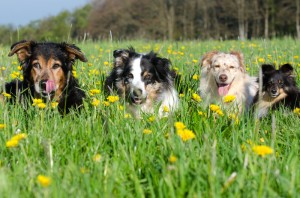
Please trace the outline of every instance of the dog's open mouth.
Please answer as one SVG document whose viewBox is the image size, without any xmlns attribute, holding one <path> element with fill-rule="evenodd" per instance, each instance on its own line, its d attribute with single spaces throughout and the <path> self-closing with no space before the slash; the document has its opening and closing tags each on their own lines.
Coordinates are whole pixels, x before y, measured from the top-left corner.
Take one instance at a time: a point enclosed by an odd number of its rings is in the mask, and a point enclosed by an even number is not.
<svg viewBox="0 0 300 198">
<path fill-rule="evenodd" d="M 143 103 L 143 99 L 139 97 L 133 96 L 129 97 L 131 98 L 131 102 L 134 104 L 139 105 Z"/>
<path fill-rule="evenodd" d="M 231 84 L 223 84 L 217 83 L 218 89 L 218 93 L 220 96 L 224 96 L 227 95 L 228 92 L 230 88 Z"/>
</svg>

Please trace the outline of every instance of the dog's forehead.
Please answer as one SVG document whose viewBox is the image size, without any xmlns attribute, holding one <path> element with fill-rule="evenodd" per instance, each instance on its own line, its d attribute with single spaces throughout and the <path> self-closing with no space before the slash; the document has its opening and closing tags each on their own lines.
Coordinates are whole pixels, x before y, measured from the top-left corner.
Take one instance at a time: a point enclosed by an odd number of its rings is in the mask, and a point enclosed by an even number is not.
<svg viewBox="0 0 300 198">
<path fill-rule="evenodd" d="M 32 54 L 33 58 L 41 57 L 45 59 L 46 60 L 53 59 L 64 60 L 62 59 L 66 58 L 66 54 L 64 50 L 63 51 L 59 44 L 51 43 L 39 43 L 33 49 L 32 48 L 33 52 Z"/>
<path fill-rule="evenodd" d="M 212 58 L 212 64 L 215 65 L 224 65 L 239 66 L 239 61 L 237 56 L 232 54 L 222 53 L 221 53 L 214 55 Z"/>
</svg>

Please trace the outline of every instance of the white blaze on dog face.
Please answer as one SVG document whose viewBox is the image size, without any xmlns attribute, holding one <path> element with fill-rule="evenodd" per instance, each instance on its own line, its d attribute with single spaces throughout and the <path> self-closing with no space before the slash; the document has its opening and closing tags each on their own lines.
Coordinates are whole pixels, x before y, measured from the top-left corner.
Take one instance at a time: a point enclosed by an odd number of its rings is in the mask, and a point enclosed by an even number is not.
<svg viewBox="0 0 300 198">
<path fill-rule="evenodd" d="M 241 73 L 241 64 L 239 59 L 236 55 L 232 54 L 222 53 L 217 53 L 219 54 L 214 55 L 211 60 L 211 71 L 214 77 L 218 87 L 218 91 L 219 95 L 226 95 L 228 92 L 233 81 L 238 74 L 239 73 Z"/>
<path fill-rule="evenodd" d="M 132 68 L 131 73 L 133 77 L 131 81 L 131 93 L 132 93 L 137 90 L 139 90 L 138 96 L 143 98 L 143 99 L 147 97 L 146 91 L 145 88 L 145 84 L 143 80 L 142 79 L 142 71 L 143 73 L 141 66 L 141 57 L 137 57 L 139 58 L 134 59 L 132 63 Z"/>
<path fill-rule="evenodd" d="M 46 98 L 52 97 L 54 96 L 58 98 L 61 93 L 64 86 L 65 79 L 63 70 L 62 69 L 62 63 L 58 60 L 56 60 L 53 58 L 46 59 L 42 56 L 37 56 L 32 62 L 31 76 L 34 83 L 34 85 L 35 91 L 43 97 L 48 97 Z"/>
</svg>

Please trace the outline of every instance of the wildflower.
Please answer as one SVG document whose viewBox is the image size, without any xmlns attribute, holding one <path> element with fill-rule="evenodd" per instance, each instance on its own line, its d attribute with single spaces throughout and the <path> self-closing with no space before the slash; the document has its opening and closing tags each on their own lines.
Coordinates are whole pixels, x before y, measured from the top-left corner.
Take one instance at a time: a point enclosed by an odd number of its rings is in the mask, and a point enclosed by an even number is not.
<svg viewBox="0 0 300 198">
<path fill-rule="evenodd" d="M 119 105 L 118 108 L 120 110 L 124 110 L 124 106 L 123 105 Z"/>
<path fill-rule="evenodd" d="M 104 63 L 105 66 L 108 66 L 109 64 L 108 60 L 107 62 L 106 60 Z"/>
<path fill-rule="evenodd" d="M 2 93 L 4 97 L 9 98 L 11 98 L 11 94 L 9 94 L 5 92 Z"/>
<path fill-rule="evenodd" d="M 236 114 L 230 114 L 229 113 L 228 118 L 234 120 L 235 122 L 235 124 L 239 124 L 239 119 Z"/>
<path fill-rule="evenodd" d="M 169 162 L 171 163 L 175 163 L 177 161 L 177 157 L 172 154 L 171 154 L 169 158 Z"/>
<path fill-rule="evenodd" d="M 50 177 L 42 175 L 38 175 L 37 180 L 39 184 L 43 187 L 48 187 L 51 183 L 52 181 Z"/>
<path fill-rule="evenodd" d="M 155 116 L 152 116 L 148 118 L 149 123 L 150 122 L 154 122 L 155 120 Z"/>
<path fill-rule="evenodd" d="M 258 62 L 263 63 L 265 62 L 265 59 L 263 58 L 258 58 Z"/>
<path fill-rule="evenodd" d="M 184 96 L 183 92 L 182 94 L 181 92 L 179 95 L 180 98 L 183 98 Z"/>
<path fill-rule="evenodd" d="M 5 124 L 0 124 L 0 129 L 3 129 L 7 126 Z"/>
<path fill-rule="evenodd" d="M 27 138 L 27 134 L 25 133 L 20 133 L 15 135 L 10 139 L 12 140 L 21 141 L 19 140 L 26 139 Z"/>
<path fill-rule="evenodd" d="M 77 74 L 77 72 L 76 71 L 72 71 L 73 76 L 76 78 L 78 77 Z"/>
<path fill-rule="evenodd" d="M 220 116 L 224 116 L 224 114 L 222 110 L 220 109 L 215 112 Z"/>
<path fill-rule="evenodd" d="M 198 63 L 198 60 L 194 59 L 191 61 L 194 63 Z"/>
<path fill-rule="evenodd" d="M 34 97 L 32 106 L 35 106 L 41 103 L 43 103 L 43 101 L 44 100 L 35 98 Z"/>
<path fill-rule="evenodd" d="M 98 89 L 93 89 L 89 90 L 89 92 L 90 96 L 94 96 L 96 94 L 100 94 L 100 90 Z"/>
<path fill-rule="evenodd" d="M 193 92 L 192 97 L 193 99 L 198 102 L 201 102 L 202 99 L 201 98 L 198 94 L 194 93 Z"/>
<path fill-rule="evenodd" d="M 20 72 L 22 70 L 22 66 L 18 66 L 17 68 Z"/>
<path fill-rule="evenodd" d="M 1 67 L 1 70 L 4 71 L 6 70 L 6 67 L 2 66 L 4 67 Z"/>
<path fill-rule="evenodd" d="M 232 95 L 227 95 L 223 97 L 223 100 L 225 103 L 229 103 L 235 100 L 236 96 Z"/>
<path fill-rule="evenodd" d="M 115 103 L 113 102 L 119 101 L 119 97 L 117 96 L 108 96 L 107 99 L 110 103 Z"/>
<path fill-rule="evenodd" d="M 153 132 L 149 129 L 144 129 L 143 132 L 145 134 L 151 134 Z"/>
<path fill-rule="evenodd" d="M 163 106 L 163 112 L 169 112 L 170 111 L 168 107 L 169 106 Z"/>
<path fill-rule="evenodd" d="M 297 55 L 296 55 L 292 58 L 297 59 L 300 57 Z"/>
<path fill-rule="evenodd" d="M 252 140 L 248 139 L 246 142 L 250 145 L 254 145 L 253 144 Z"/>
<path fill-rule="evenodd" d="M 127 112 L 124 116 L 124 118 L 131 118 L 131 115 L 128 113 Z"/>
<path fill-rule="evenodd" d="M 264 143 L 264 141 L 265 143 L 264 138 L 260 138 L 260 142 Z"/>
<path fill-rule="evenodd" d="M 88 63 L 88 66 L 93 66 L 93 64 L 92 63 Z"/>
<path fill-rule="evenodd" d="M 107 107 L 110 106 L 110 102 L 106 101 L 105 102 L 104 100 L 103 105 Z"/>
<path fill-rule="evenodd" d="M 51 102 L 51 106 L 52 108 L 56 108 L 58 106 L 58 102 Z"/>
<path fill-rule="evenodd" d="M 43 109 L 47 106 L 46 105 L 45 103 L 40 103 L 36 105 L 39 107 L 37 108 Z"/>
<path fill-rule="evenodd" d="M 13 139 L 9 140 L 6 142 L 6 147 L 9 148 L 17 147 L 19 142 L 18 140 L 11 140 Z"/>
<path fill-rule="evenodd" d="M 260 145 L 258 146 L 253 146 L 252 150 L 257 154 L 263 157 L 268 154 L 272 154 L 273 153 L 273 149 L 270 147 L 268 146 Z"/>
<path fill-rule="evenodd" d="M 93 156 L 93 161 L 95 162 L 99 162 L 101 158 L 101 155 L 99 154 L 97 154 Z"/>
<path fill-rule="evenodd" d="M 177 130 L 182 130 L 186 128 L 186 126 L 181 122 L 175 122 L 175 124 L 174 125 Z"/>
<path fill-rule="evenodd" d="M 98 106 L 100 104 L 100 100 L 99 100 L 95 98 L 94 98 L 91 104 L 94 106 Z"/>
<path fill-rule="evenodd" d="M 214 112 L 216 112 L 221 109 L 218 105 L 211 104 L 210 106 L 210 110 Z"/>
<path fill-rule="evenodd" d="M 82 174 L 89 173 L 89 170 L 83 167 L 82 168 L 81 166 L 80 171 Z"/>
<path fill-rule="evenodd" d="M 300 116 L 300 108 L 295 108 L 293 112 L 297 115 Z"/>
<path fill-rule="evenodd" d="M 194 80 L 198 80 L 199 79 L 199 75 L 195 74 L 192 76 L 193 81 Z"/>
<path fill-rule="evenodd" d="M 195 138 L 195 134 L 193 133 L 194 132 L 188 129 L 184 129 L 182 130 L 178 130 L 177 133 L 184 142 L 188 140 L 193 139 Z"/>
</svg>

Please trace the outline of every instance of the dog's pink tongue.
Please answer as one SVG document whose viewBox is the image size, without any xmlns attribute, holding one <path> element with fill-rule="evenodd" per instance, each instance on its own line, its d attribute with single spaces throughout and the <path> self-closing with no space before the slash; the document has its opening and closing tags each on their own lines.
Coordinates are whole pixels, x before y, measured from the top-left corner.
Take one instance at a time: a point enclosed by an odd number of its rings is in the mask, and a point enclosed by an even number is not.
<svg viewBox="0 0 300 198">
<path fill-rule="evenodd" d="M 50 80 L 49 79 L 46 83 L 46 92 L 49 93 L 50 93 L 55 90 L 55 85 L 54 81 Z"/>
<path fill-rule="evenodd" d="M 223 86 L 219 86 L 218 88 L 218 92 L 220 96 L 223 96 L 227 94 L 229 90 L 230 85 L 225 85 Z"/>
</svg>

